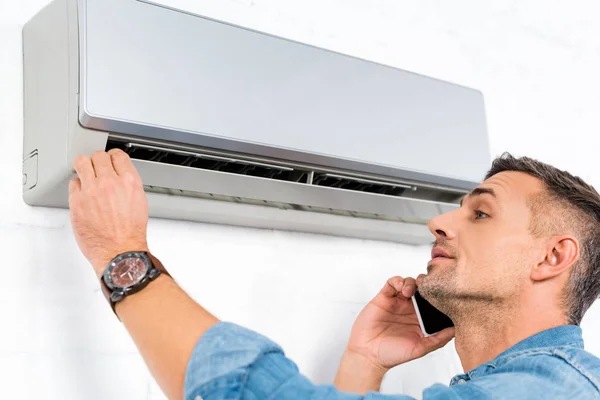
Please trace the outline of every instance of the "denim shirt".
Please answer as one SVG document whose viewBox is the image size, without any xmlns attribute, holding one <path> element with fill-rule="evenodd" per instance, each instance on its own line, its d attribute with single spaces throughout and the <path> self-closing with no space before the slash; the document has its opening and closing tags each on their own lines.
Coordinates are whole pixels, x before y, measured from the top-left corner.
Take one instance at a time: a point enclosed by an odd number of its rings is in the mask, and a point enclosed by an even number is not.
<svg viewBox="0 0 600 400">
<path fill-rule="evenodd" d="M 185 400 L 238 399 L 279 399 L 360 400 L 405 400 L 413 398 L 405 395 L 384 395 L 377 392 L 370 392 L 363 396 L 339 391 L 332 385 L 314 385 L 307 378 L 300 374 L 296 365 L 286 357 L 280 347 L 265 337 L 234 324 L 221 322 L 208 329 L 197 343 L 187 367 L 185 382 Z M 423 400 L 465 399 L 600 399 L 600 360 L 583 350 L 583 341 L 580 327 L 572 325 L 566 325 L 541 332 L 524 340 L 505 351 L 493 360 L 482 365 L 469 372 L 453 377 L 449 385 L 435 384 L 423 391 Z"/>
</svg>

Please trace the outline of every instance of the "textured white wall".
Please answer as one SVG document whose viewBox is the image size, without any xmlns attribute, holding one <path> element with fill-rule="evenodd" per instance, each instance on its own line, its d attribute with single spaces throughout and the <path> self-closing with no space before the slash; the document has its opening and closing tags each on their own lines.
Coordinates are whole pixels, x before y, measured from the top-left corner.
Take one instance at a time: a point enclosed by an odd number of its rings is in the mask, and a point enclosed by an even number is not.
<svg viewBox="0 0 600 400">
<path fill-rule="evenodd" d="M 597 149 L 600 126 L 600 25 L 596 24 L 599 7 L 595 0 L 560 1 L 536 0 L 461 1 L 335 0 L 161 0 L 170 5 L 234 23 L 480 89 L 485 93 L 492 155 L 506 151 L 534 156 L 575 172 L 600 187 Z M 21 26 L 49 0 L 0 0 L 0 183 L 0 251 L 3 256 L 0 295 L 0 399 L 162 399 L 130 339 L 106 305 L 91 270 L 76 248 L 65 210 L 31 209 L 21 201 L 22 82 L 21 63 Z M 365 241 L 155 220 L 150 223 L 150 245 L 186 289 L 198 300 L 222 318 L 254 328 L 278 341 L 309 377 L 320 383 L 331 382 L 354 317 L 390 275 L 418 274 L 426 264 L 428 249 Z M 451 346 L 419 361 L 394 370 L 383 385 L 386 392 L 404 392 L 418 396 L 423 387 L 435 382 L 446 382 L 461 366 Z M 600 356 L 600 306 L 596 305 L 583 322 L 588 349 Z"/>
</svg>

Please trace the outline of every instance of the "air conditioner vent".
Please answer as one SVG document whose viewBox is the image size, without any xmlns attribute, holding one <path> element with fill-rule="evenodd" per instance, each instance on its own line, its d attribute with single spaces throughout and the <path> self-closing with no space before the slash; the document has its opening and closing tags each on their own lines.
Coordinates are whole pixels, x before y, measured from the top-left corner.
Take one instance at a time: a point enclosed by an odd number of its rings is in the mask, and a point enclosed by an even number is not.
<svg viewBox="0 0 600 400">
<path fill-rule="evenodd" d="M 368 178 L 354 176 L 350 173 L 336 173 L 309 166 L 284 165 L 278 164 L 278 160 L 247 159 L 240 155 L 203 149 L 180 149 L 135 142 L 121 138 L 110 138 L 105 149 L 119 148 L 126 152 L 134 159 L 177 165 L 232 174 L 245 175 L 263 178 L 339 189 L 343 190 L 363 192 L 395 197 L 407 197 L 426 200 L 449 202 L 457 202 L 465 192 L 447 187 L 445 191 L 438 187 L 434 190 L 430 187 L 411 182 L 399 182 L 384 178 Z"/>
<path fill-rule="evenodd" d="M 406 190 L 417 190 L 416 186 L 412 186 L 408 185 L 363 179 L 327 173 L 315 174 L 313 182 L 314 185 L 333 187 L 342 189 L 374 193 L 392 196 L 402 196 Z"/>
<path fill-rule="evenodd" d="M 192 152 L 181 150 L 171 149 L 135 143 L 131 143 L 109 140 L 106 150 L 114 148 L 119 148 L 128 153 L 131 158 L 149 161 L 185 166 L 189 167 L 265 178 L 270 179 L 281 180 L 304 183 L 308 183 L 308 171 L 299 170 L 285 166 L 275 165 L 247 160 L 199 152 Z"/>
</svg>

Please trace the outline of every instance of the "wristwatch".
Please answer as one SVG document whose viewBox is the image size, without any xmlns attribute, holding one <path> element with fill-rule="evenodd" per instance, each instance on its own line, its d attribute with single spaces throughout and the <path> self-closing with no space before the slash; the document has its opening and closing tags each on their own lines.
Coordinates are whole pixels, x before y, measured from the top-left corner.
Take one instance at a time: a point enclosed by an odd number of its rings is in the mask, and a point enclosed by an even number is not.
<svg viewBox="0 0 600 400">
<path fill-rule="evenodd" d="M 142 290 L 151 282 L 163 273 L 170 276 L 160 261 L 147 252 L 143 251 L 136 252 L 128 252 L 120 254 L 110 261 L 101 278 L 101 284 L 103 293 L 115 313 L 115 305 L 126 297 Z"/>
</svg>

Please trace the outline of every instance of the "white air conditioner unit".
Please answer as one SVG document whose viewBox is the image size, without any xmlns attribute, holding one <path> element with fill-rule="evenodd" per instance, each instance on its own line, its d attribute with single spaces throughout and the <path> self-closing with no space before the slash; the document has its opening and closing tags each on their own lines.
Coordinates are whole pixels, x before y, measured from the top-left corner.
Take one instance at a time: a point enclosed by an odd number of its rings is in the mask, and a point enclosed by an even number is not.
<svg viewBox="0 0 600 400">
<path fill-rule="evenodd" d="M 68 207 L 68 182 L 74 175 L 72 164 L 77 155 L 118 147 L 130 154 L 142 177 L 150 201 L 150 216 L 320 233 L 411 243 L 425 243 L 433 239 L 425 225 L 430 218 L 455 207 L 458 199 L 479 183 L 490 163 L 482 94 L 478 91 L 412 73 L 269 35 L 144 1 L 132 0 L 54 0 L 23 27 L 25 120 L 23 178 L 24 201 L 33 206 Z"/>
</svg>

